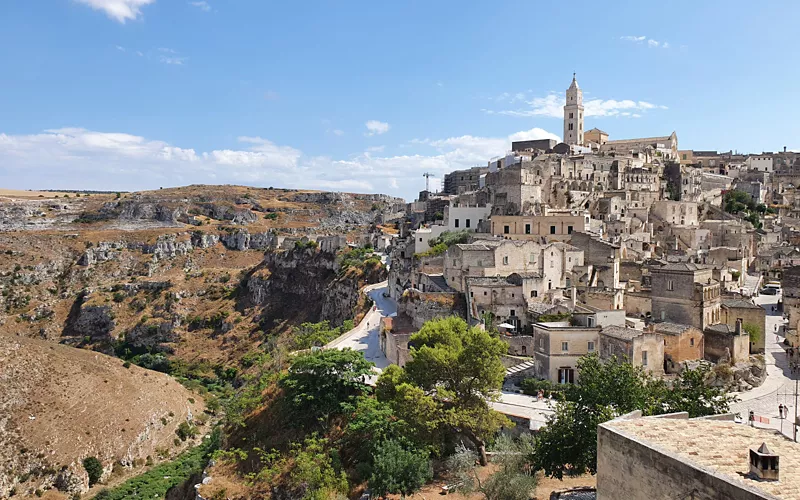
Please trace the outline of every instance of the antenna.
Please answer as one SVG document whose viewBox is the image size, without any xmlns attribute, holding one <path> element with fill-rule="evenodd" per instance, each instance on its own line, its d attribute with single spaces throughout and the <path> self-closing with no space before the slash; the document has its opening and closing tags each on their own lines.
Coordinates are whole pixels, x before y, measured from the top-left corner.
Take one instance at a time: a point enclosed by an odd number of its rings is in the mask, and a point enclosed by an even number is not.
<svg viewBox="0 0 800 500">
<path fill-rule="evenodd" d="M 430 192 L 429 185 L 429 181 L 430 177 L 434 177 L 432 176 L 434 175 L 426 172 L 422 175 L 426 178 L 426 191 Z"/>
</svg>

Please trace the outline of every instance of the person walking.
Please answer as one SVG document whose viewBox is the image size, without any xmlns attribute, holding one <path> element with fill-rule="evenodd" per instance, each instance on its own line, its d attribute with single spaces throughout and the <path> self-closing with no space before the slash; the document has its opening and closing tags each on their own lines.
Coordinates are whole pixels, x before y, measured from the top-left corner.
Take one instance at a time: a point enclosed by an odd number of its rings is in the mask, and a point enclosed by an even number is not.
<svg viewBox="0 0 800 500">
<path fill-rule="evenodd" d="M 781 404 L 779 404 L 779 418 L 783 419 L 784 417 L 784 406 L 781 402 Z"/>
</svg>

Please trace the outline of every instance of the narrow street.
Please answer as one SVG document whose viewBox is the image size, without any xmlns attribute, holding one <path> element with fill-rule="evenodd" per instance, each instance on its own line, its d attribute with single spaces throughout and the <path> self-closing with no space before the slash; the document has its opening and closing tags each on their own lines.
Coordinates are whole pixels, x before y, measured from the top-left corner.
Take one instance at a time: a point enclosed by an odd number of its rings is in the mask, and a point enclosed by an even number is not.
<svg viewBox="0 0 800 500">
<path fill-rule="evenodd" d="M 792 375 L 789 369 L 786 352 L 782 344 L 784 339 L 782 329 L 785 323 L 781 312 L 772 311 L 772 307 L 776 305 L 782 295 L 759 295 L 753 301 L 767 310 L 766 323 L 766 345 L 765 358 L 768 376 L 763 385 L 746 392 L 736 394 L 740 401 L 731 406 L 731 411 L 739 414 L 746 423 L 750 410 L 757 416 L 769 418 L 769 424 L 756 422 L 755 426 L 775 429 L 781 431 L 789 437 L 793 437 L 792 423 L 795 415 L 795 399 L 794 395 L 797 375 Z M 789 407 L 788 418 L 783 420 L 779 418 L 779 407 L 781 403 Z M 779 333 L 776 337 L 776 329 Z"/>
</svg>

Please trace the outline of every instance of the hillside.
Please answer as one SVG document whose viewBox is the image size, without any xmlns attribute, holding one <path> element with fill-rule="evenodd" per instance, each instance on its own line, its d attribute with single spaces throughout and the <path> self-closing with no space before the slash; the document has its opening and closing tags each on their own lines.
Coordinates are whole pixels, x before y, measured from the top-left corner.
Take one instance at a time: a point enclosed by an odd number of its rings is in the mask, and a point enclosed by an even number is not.
<svg viewBox="0 0 800 500">
<path fill-rule="evenodd" d="M 19 408 L 8 428 L 32 429 L 33 423 L 47 424 L 49 430 L 14 433 L 2 438 L 2 470 L 8 471 L 0 487 L 8 490 L 17 479 L 30 480 L 17 491 L 51 486 L 63 464 L 75 475 L 83 472 L 79 461 L 92 449 L 110 470 L 115 461 L 119 468 L 150 457 L 161 444 L 135 449 L 126 438 L 150 432 L 152 420 L 162 417 L 146 409 L 161 396 L 176 404 L 196 398 L 195 415 L 203 411 L 200 400 L 205 399 L 211 419 L 248 409 L 225 407 L 232 394 L 252 377 L 254 360 L 274 355 L 279 365 L 282 354 L 310 341 L 293 339 L 300 323 L 328 321 L 313 331 L 328 337 L 365 307 L 358 288 L 386 278 L 380 262 L 338 240 L 336 248 L 323 248 L 300 237 L 344 236 L 361 245 L 366 235 L 402 209 L 402 200 L 385 196 L 220 186 L 191 186 L 140 193 L 92 194 L 6 191 L 0 201 L 0 325 L 7 347 L 18 353 L 12 365 L 0 368 L 13 385 L 0 385 L 0 401 Z M 139 392 L 148 388 L 139 380 L 171 382 L 144 398 Z M 96 390 L 83 406 L 69 402 L 92 386 Z M 173 427 L 153 437 L 170 445 L 176 437 Z M 52 454 L 37 458 L 44 448 L 61 445 Z M 176 416 L 168 425 L 177 425 L 178 409 L 170 409 Z M 83 360 L 94 360 L 94 366 L 82 367 Z M 81 432 L 100 435 L 98 442 Z M 94 375 L 80 379 L 81 370 Z M 70 367 L 67 358 L 79 360 Z M 41 478 L 30 471 L 46 472 Z M 85 472 L 79 482 L 86 486 Z"/>
<path fill-rule="evenodd" d="M 146 461 L 157 461 L 174 455 L 188 444 L 176 439 L 177 425 L 202 415 L 203 400 L 168 376 L 134 366 L 124 367 L 122 361 L 105 355 L 39 340 L 0 334 L 0 471 L 0 497 L 10 495 L 13 484 L 17 495 L 53 488 L 72 493 L 84 491 L 88 488 L 88 477 L 80 462 L 87 457 L 97 457 L 105 467 L 104 479 L 117 470 L 115 463 L 129 467 L 141 467 Z"/>
</svg>

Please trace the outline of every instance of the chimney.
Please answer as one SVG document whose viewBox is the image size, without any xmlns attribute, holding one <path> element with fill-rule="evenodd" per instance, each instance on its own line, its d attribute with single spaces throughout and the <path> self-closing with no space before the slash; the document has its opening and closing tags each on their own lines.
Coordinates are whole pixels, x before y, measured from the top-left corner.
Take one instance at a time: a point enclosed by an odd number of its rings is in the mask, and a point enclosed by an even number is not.
<svg viewBox="0 0 800 500">
<path fill-rule="evenodd" d="M 785 154 L 787 151 L 787 146 L 784 146 L 783 151 Z"/>
<path fill-rule="evenodd" d="M 749 449 L 750 463 L 750 473 L 760 480 L 775 481 L 779 481 L 779 459 L 778 455 L 772 454 L 764 441 L 758 450 Z"/>
<path fill-rule="evenodd" d="M 737 318 L 735 325 L 735 333 L 737 336 L 742 334 L 742 320 L 741 318 Z"/>
</svg>

